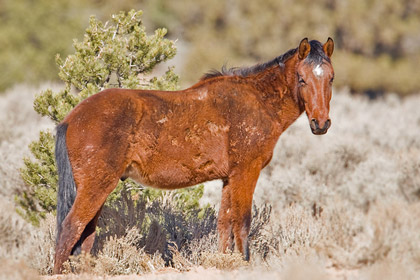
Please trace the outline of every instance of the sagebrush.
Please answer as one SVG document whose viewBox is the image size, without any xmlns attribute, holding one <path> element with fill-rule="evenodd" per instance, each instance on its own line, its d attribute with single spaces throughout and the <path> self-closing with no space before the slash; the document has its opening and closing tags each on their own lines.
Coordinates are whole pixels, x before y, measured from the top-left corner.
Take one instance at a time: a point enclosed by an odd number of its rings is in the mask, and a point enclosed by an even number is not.
<svg viewBox="0 0 420 280">
<path fill-rule="evenodd" d="M 204 275 L 211 275 L 217 279 L 248 279 L 252 277 L 299 279 L 384 279 L 417 279 L 420 272 L 419 251 L 419 186 L 418 167 L 420 163 L 420 111 L 416 109 L 420 101 L 418 95 L 402 99 L 390 95 L 386 98 L 373 101 L 343 92 L 334 92 L 331 108 L 332 127 L 328 134 L 321 137 L 312 136 L 304 115 L 286 131 L 280 139 L 271 163 L 263 170 L 253 198 L 260 212 L 253 220 L 253 225 L 259 225 L 258 218 L 265 220 L 262 204 L 271 204 L 269 219 L 251 241 L 251 265 L 224 272 L 213 267 L 203 268 L 204 263 L 217 266 L 217 235 L 213 233 L 184 244 L 180 253 L 174 256 L 173 270 L 156 265 L 154 273 L 172 273 L 163 277 L 195 279 Z M 51 271 L 55 221 L 53 216 L 48 215 L 39 228 L 30 225 L 14 212 L 11 194 L 24 186 L 18 179 L 14 186 L 2 184 L 1 201 L 4 232 L 9 234 L 0 235 L 0 250 L 10 262 L 32 267 L 41 274 L 47 274 Z M 0 120 L 5 120 L 9 125 L 18 124 L 22 132 L 0 142 L 3 156 L 23 152 L 11 143 L 27 143 L 25 131 L 29 133 L 36 120 L 25 123 L 13 115 L 25 113 L 13 111 L 12 106 L 0 111 Z M 206 184 L 200 203 L 216 205 L 220 202 L 222 182 Z M 152 230 L 156 236 L 163 236 L 168 240 L 168 235 L 163 235 L 162 226 L 155 224 Z M 19 174 L 16 168 L 0 182 L 8 182 Z M 30 100 L 33 90 L 21 87 L 20 91 Z M 87 276 L 69 276 L 74 278 L 95 279 L 94 274 Z M 166 263 L 158 252 L 156 258 L 162 266 Z M 147 246 L 154 248 L 163 243 L 156 242 Z M 149 232 L 142 232 L 138 238 L 146 237 Z M 138 256 L 143 256 L 145 252 L 138 248 Z M 150 279 L 157 278 L 156 274 L 149 274 Z M 15 238 L 11 238 L 10 233 L 18 233 Z M 156 256 L 145 253 L 149 259 Z M 173 271 L 190 271 L 177 274 Z M 5 96 L 1 104 L 11 96 Z M 0 166 L 5 169 L 6 160 Z M 124 219 L 125 212 L 118 215 Z M 136 199 L 136 194 L 127 193 Z"/>
</svg>

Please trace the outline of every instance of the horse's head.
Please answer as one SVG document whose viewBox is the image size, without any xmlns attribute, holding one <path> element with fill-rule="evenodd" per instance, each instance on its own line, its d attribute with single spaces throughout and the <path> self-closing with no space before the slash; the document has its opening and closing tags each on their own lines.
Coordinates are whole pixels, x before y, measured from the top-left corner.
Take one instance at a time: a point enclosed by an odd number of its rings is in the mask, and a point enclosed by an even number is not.
<svg viewBox="0 0 420 280">
<path fill-rule="evenodd" d="M 319 135 L 326 133 L 331 124 L 329 117 L 329 105 L 332 93 L 332 85 L 334 77 L 334 72 L 330 58 L 334 49 L 334 42 L 330 37 L 324 45 L 317 41 L 308 41 L 307 37 L 301 41 L 297 51 L 298 60 L 297 69 L 298 96 L 304 107 L 309 120 L 311 129 L 314 134 Z"/>
</svg>

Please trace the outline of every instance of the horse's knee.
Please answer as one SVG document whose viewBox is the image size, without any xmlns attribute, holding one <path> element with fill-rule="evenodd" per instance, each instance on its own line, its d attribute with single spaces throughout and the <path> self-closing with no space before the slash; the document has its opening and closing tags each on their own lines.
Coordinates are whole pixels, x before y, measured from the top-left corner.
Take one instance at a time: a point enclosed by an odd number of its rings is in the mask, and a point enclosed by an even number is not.
<svg viewBox="0 0 420 280">
<path fill-rule="evenodd" d="M 229 209 L 220 209 L 219 212 L 217 224 L 217 227 L 219 231 L 225 231 L 230 229 L 231 231 L 232 225 L 231 216 L 229 212 L 231 210 Z"/>
<path fill-rule="evenodd" d="M 232 250 L 233 248 L 233 237 L 232 226 L 231 213 L 230 208 L 226 209 L 222 208 L 219 211 L 218 221 L 217 226 L 219 237 L 219 251 L 223 252 L 224 253 L 227 249 Z"/>
<path fill-rule="evenodd" d="M 226 181 L 223 188 L 222 192 L 222 196 L 221 205 L 219 211 L 217 229 L 218 227 L 219 241 L 219 251 L 224 253 L 227 249 L 232 250 L 233 248 L 233 243 L 232 220 L 232 216 L 230 187 Z"/>
<path fill-rule="evenodd" d="M 230 221 L 231 220 L 226 220 L 222 221 L 219 217 L 218 225 L 219 245 L 219 251 L 225 254 L 226 250 L 232 250 L 233 248 L 233 236 L 232 225 Z"/>
</svg>

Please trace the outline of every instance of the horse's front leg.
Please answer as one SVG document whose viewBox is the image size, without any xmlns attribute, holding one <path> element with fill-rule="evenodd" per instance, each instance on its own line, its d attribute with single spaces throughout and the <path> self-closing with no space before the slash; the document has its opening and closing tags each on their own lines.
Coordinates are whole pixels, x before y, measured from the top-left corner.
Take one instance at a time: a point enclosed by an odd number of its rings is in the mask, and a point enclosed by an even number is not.
<svg viewBox="0 0 420 280">
<path fill-rule="evenodd" d="M 250 229 L 252 214 L 252 203 L 254 190 L 262 167 L 261 160 L 255 159 L 252 163 L 239 166 L 232 171 L 229 177 L 227 185 L 224 188 L 228 187 L 230 198 L 230 207 L 228 210 L 230 215 L 231 227 L 233 234 L 236 249 L 244 255 L 245 260 L 250 260 L 248 236 Z"/>
<path fill-rule="evenodd" d="M 231 203 L 230 186 L 227 179 L 223 181 L 222 198 L 218 218 L 218 227 L 217 225 L 219 236 L 219 251 L 226 254 L 226 250 L 233 251 L 233 237 L 231 213 L 232 213 L 231 208 Z"/>
</svg>

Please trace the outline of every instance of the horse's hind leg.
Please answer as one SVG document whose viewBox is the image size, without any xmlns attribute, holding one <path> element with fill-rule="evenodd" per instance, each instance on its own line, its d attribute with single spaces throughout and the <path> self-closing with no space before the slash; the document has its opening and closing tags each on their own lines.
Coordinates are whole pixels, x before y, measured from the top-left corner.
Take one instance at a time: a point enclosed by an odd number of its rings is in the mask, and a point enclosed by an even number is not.
<svg viewBox="0 0 420 280">
<path fill-rule="evenodd" d="M 118 181 L 118 177 L 113 180 L 110 180 L 112 183 L 105 187 L 99 183 L 88 185 L 90 184 L 78 184 L 78 188 L 76 198 L 72 207 L 69 213 L 62 223 L 62 230 L 57 242 L 55 256 L 54 273 L 56 274 L 61 273 L 63 264 L 69 257 L 72 250 L 85 231 L 86 237 L 82 243 L 82 251 L 90 249 L 93 244 L 94 234 L 94 229 L 93 224 L 96 228 L 97 217 L 101 208 L 110 192 L 114 189 Z"/>
<path fill-rule="evenodd" d="M 96 228 L 98 221 L 102 208 L 102 206 L 95 216 L 88 224 L 82 234 L 81 241 L 82 242 L 81 247 L 81 251 L 86 253 L 90 252 L 93 246 L 95 239 L 96 232 Z"/>
<path fill-rule="evenodd" d="M 94 243 L 95 239 L 96 232 L 96 228 L 98 221 L 102 208 L 101 206 L 101 208 L 92 220 L 88 223 L 83 232 L 80 238 L 77 242 L 75 246 L 73 248 L 71 254 L 73 255 L 81 253 L 79 252 L 90 253 Z"/>
</svg>

